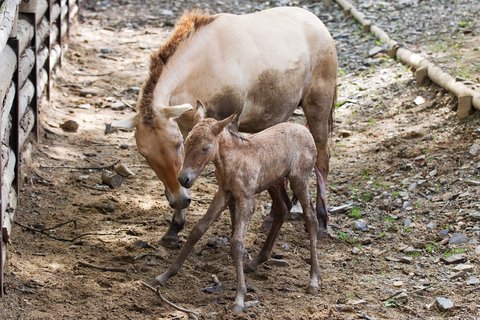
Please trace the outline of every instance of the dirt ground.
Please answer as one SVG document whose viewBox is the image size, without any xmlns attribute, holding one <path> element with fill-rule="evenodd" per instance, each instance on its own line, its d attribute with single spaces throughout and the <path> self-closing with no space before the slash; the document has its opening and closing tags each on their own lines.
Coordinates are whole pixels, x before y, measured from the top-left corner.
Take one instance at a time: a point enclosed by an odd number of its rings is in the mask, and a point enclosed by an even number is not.
<svg viewBox="0 0 480 320">
<path fill-rule="evenodd" d="M 368 50 L 375 45 L 373 38 L 358 32 L 359 26 L 345 18 L 337 7 L 302 0 L 294 4 L 306 6 L 321 16 L 336 39 L 342 71 L 339 75 L 339 101 L 335 116 L 328 198 L 331 211 L 329 233 L 318 245 L 322 277 L 320 292 L 315 297 L 306 293 L 308 278 L 308 240 L 301 220 L 293 219 L 286 222 L 274 248 L 274 259 L 246 277 L 252 307 L 238 317 L 230 312 L 235 293 L 235 275 L 228 243 L 230 234 L 229 217 L 226 211 L 198 244 L 181 271 L 160 291 L 170 301 L 199 313 L 202 319 L 479 319 L 480 237 L 480 117 L 478 112 L 463 122 L 456 118 L 454 97 L 433 85 L 417 88 L 411 70 L 383 56 L 373 63 L 366 61 Z M 168 35 L 176 16 L 194 2 L 148 2 L 124 0 L 113 5 L 109 1 L 87 2 L 70 38 L 68 53 L 57 72 L 51 101 L 42 102 L 42 133 L 34 148 L 31 167 L 26 173 L 20 196 L 6 270 L 6 296 L 1 302 L 0 319 L 188 319 L 187 315 L 166 305 L 153 293 L 140 285 L 166 270 L 179 251 L 161 247 L 160 239 L 167 229 L 172 215 L 161 184 L 136 150 L 133 132 L 119 131 L 105 135 L 105 124 L 132 114 L 139 88 L 147 73 L 149 52 L 157 49 Z M 184 238 L 205 211 L 216 188 L 211 166 L 192 189 L 192 203 L 188 211 Z M 263 193 L 257 199 L 256 213 L 250 225 L 246 246 L 251 256 L 258 252 L 266 236 L 259 225 L 269 210 L 269 198 Z M 246 12 L 290 2 L 214 1 L 203 4 L 212 11 Z M 119 160 L 134 172 L 119 189 L 111 189 L 101 184 L 101 172 Z M 59 126 L 67 120 L 75 120 L 80 127 L 76 133 L 65 132 Z M 455 306 L 444 312 L 435 302 L 439 296 L 451 300 Z M 212 275 L 217 275 L 222 289 L 207 293 L 213 285 Z M 297 114 L 291 121 L 304 122 L 303 116 Z M 33 232 L 27 228 L 43 229 L 43 233 Z"/>
</svg>

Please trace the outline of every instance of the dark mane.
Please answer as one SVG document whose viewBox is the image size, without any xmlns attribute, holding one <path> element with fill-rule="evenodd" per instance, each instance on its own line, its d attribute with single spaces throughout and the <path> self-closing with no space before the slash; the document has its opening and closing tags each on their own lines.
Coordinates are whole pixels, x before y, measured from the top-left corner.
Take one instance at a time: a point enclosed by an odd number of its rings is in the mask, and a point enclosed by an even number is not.
<svg viewBox="0 0 480 320">
<path fill-rule="evenodd" d="M 241 141 L 249 141 L 249 139 L 245 137 L 236 131 L 234 131 L 230 129 L 227 130 L 234 139 L 237 139 Z"/>
<path fill-rule="evenodd" d="M 173 55 L 180 44 L 193 35 L 197 30 L 213 21 L 215 17 L 199 10 L 186 11 L 181 17 L 180 17 L 172 34 L 167 41 L 163 44 L 159 50 L 151 54 L 150 61 L 149 77 L 148 78 L 143 85 L 141 99 L 138 111 L 142 114 L 143 120 L 147 125 L 151 126 L 155 115 L 152 107 L 153 93 L 164 66 Z"/>
</svg>

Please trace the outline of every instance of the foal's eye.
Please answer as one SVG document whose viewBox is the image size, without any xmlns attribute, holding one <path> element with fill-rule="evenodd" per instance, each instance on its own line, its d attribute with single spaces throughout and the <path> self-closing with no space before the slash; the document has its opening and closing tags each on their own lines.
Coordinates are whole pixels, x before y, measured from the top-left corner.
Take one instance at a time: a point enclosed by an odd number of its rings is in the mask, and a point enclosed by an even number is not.
<svg viewBox="0 0 480 320">
<path fill-rule="evenodd" d="M 202 148 L 202 151 L 205 152 L 209 151 L 211 148 L 211 144 L 206 144 L 208 145 L 204 145 Z"/>
</svg>

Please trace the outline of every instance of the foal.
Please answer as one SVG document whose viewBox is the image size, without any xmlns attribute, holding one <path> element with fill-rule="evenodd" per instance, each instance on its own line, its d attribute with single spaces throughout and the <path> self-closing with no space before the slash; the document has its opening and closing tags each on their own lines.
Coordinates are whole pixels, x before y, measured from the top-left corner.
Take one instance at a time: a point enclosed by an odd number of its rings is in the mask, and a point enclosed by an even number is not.
<svg viewBox="0 0 480 320">
<path fill-rule="evenodd" d="M 156 281 L 164 285 L 170 277 L 178 273 L 185 260 L 196 243 L 229 204 L 235 203 L 235 213 L 232 217 L 233 231 L 231 242 L 231 251 L 236 268 L 237 288 L 233 311 L 238 314 L 244 310 L 244 298 L 247 291 L 245 282 L 243 264 L 244 242 L 249 221 L 254 211 L 254 194 L 276 187 L 287 178 L 294 194 L 301 204 L 304 213 L 303 217 L 309 234 L 311 263 L 308 293 L 315 295 L 318 291 L 319 269 L 317 257 L 317 219 L 310 199 L 307 182 L 313 170 L 316 159 L 316 150 L 315 143 L 309 131 L 302 124 L 282 123 L 245 138 L 226 129 L 233 119 L 233 115 L 223 120 L 205 119 L 197 124 L 189 134 L 185 142 L 186 156 L 178 180 L 185 188 L 190 188 L 209 162 L 213 161 L 219 187 L 206 213 L 195 225 L 177 258 L 166 272 L 156 277 Z M 286 204 L 277 212 L 270 232 L 258 256 L 246 264 L 246 268 L 251 271 L 268 259 L 287 212 Z"/>
</svg>

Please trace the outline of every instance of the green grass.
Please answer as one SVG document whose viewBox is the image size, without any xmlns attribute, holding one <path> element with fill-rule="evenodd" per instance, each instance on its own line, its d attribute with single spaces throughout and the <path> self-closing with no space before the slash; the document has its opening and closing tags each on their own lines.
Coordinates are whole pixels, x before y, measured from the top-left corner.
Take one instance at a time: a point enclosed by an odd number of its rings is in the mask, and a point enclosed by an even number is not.
<svg viewBox="0 0 480 320">
<path fill-rule="evenodd" d="M 366 202 L 371 202 L 373 199 L 373 194 L 370 192 L 364 192 L 362 195 L 362 200 Z"/>
<path fill-rule="evenodd" d="M 338 76 L 340 77 L 345 75 L 345 70 L 341 68 L 339 68 L 338 71 Z"/>
<path fill-rule="evenodd" d="M 446 251 L 443 255 L 444 258 L 448 258 L 453 255 L 458 254 L 465 253 L 466 251 L 466 249 L 462 248 L 454 248 L 454 249 Z"/>
<path fill-rule="evenodd" d="M 357 207 L 356 207 L 352 208 L 352 209 L 350 213 L 350 217 L 351 217 L 357 220 L 358 218 L 359 220 L 362 216 L 362 213 L 361 208 Z"/>
<path fill-rule="evenodd" d="M 437 245 L 434 243 L 427 243 L 425 247 L 425 251 L 429 254 L 433 254 L 437 249 Z"/>
<path fill-rule="evenodd" d="M 421 252 L 414 251 L 412 252 L 407 253 L 408 256 L 413 257 L 417 257 L 421 256 Z"/>
<path fill-rule="evenodd" d="M 394 217 L 390 216 L 385 216 L 384 219 L 385 222 L 388 223 L 392 224 L 396 222 L 396 219 Z"/>
<path fill-rule="evenodd" d="M 413 230 L 414 229 L 410 226 L 406 227 L 403 228 L 404 233 L 411 233 Z"/>
<path fill-rule="evenodd" d="M 394 198 L 398 198 L 400 196 L 400 192 L 399 191 L 395 191 L 391 193 L 392 197 Z"/>
</svg>

